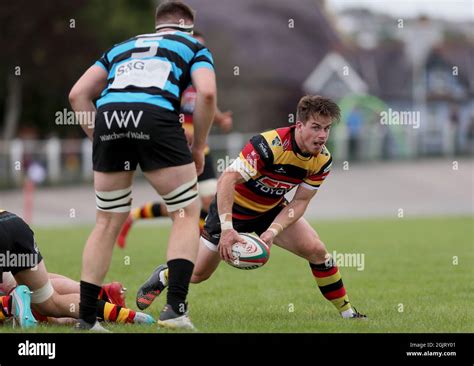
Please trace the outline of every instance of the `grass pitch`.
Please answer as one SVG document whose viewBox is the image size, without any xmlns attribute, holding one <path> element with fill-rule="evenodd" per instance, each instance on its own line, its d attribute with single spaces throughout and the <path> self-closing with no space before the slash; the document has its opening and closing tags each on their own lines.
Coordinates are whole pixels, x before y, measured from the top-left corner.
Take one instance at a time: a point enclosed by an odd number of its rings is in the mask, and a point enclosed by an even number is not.
<svg viewBox="0 0 474 366">
<path fill-rule="evenodd" d="M 388 219 L 312 222 L 331 253 L 355 253 L 364 256 L 364 266 L 340 267 L 344 283 L 352 304 L 370 317 L 368 321 L 342 320 L 332 305 L 320 293 L 306 261 L 276 246 L 272 248 L 270 261 L 258 270 L 242 271 L 222 263 L 211 279 L 198 285 L 191 285 L 189 298 L 190 314 L 195 325 L 202 332 L 272 332 L 356 333 L 379 332 L 383 333 L 406 332 L 474 332 L 474 313 L 471 308 L 474 301 L 474 221 L 472 217 Z M 164 262 L 169 225 L 144 225 L 139 223 L 132 229 L 126 250 L 116 248 L 106 281 L 121 281 L 127 289 L 127 305 L 136 310 L 135 295 L 140 285 L 157 265 Z M 49 271 L 79 279 L 82 250 L 91 227 L 35 229 L 36 237 Z M 107 324 L 108 329 L 117 332 L 131 333 L 164 332 L 155 326 Z M 163 293 L 147 311 L 157 319 L 167 297 Z M 42 325 L 32 332 L 72 332 L 71 327 Z M 0 328 L 0 332 L 22 331 L 6 326 Z"/>
</svg>

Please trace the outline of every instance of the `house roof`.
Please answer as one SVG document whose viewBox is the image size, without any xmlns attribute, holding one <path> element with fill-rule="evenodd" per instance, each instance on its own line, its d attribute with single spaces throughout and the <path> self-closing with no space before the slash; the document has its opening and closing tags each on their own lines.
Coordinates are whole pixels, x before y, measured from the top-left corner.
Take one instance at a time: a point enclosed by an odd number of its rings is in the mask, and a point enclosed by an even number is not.
<svg viewBox="0 0 474 366">
<path fill-rule="evenodd" d="M 405 54 L 403 42 L 395 41 L 387 41 L 378 44 L 378 46 L 372 49 L 364 49 L 356 47 L 348 47 L 343 53 L 352 66 L 368 85 L 369 93 L 380 97 L 384 99 L 411 99 L 412 95 L 412 84 L 413 70 Z"/>
<path fill-rule="evenodd" d="M 458 67 L 457 71 L 462 83 L 466 85 L 471 95 L 474 95 L 474 45 L 466 41 L 462 41 L 447 41 L 440 44 L 433 49 L 428 59 L 428 62 L 432 61 L 437 58 L 441 59 L 451 71 L 454 66 Z"/>
<path fill-rule="evenodd" d="M 360 77 L 356 71 L 351 69 L 348 62 L 338 53 L 334 52 L 329 52 L 324 58 L 316 67 L 303 84 L 303 89 L 308 92 L 313 93 L 320 93 L 335 76 L 340 82 L 345 84 L 347 91 L 354 93 L 368 93 L 368 86 Z"/>
<path fill-rule="evenodd" d="M 288 1 L 284 0 L 218 0 L 189 0 L 188 4 L 197 10 L 196 27 L 204 33 L 215 59 L 219 79 L 233 78 L 233 67 L 238 66 L 241 79 L 254 80 L 257 75 L 259 81 L 274 84 L 301 84 L 330 50 L 340 47 L 341 40 L 321 6 L 313 0 Z"/>
</svg>

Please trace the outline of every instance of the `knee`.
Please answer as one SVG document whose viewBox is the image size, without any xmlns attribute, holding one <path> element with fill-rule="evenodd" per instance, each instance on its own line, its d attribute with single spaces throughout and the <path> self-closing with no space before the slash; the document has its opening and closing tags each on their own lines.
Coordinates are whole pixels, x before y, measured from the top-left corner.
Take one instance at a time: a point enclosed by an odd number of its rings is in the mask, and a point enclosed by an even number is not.
<svg viewBox="0 0 474 366">
<path fill-rule="evenodd" d="M 175 211 L 169 213 L 170 216 L 173 221 L 177 221 L 179 219 L 187 219 L 196 220 L 199 216 L 201 207 L 200 200 L 196 199 L 186 206 Z"/>
<path fill-rule="evenodd" d="M 210 278 L 211 274 L 212 273 L 208 273 L 203 272 L 199 273 L 193 273 L 191 280 L 191 283 L 195 284 L 203 282 Z"/>
<path fill-rule="evenodd" d="M 314 237 L 303 249 L 303 256 L 311 262 L 314 263 L 321 263 L 327 260 L 328 253 L 326 248 L 324 244 L 318 237 Z"/>
<path fill-rule="evenodd" d="M 106 213 L 97 215 L 96 224 L 96 228 L 103 231 L 108 231 L 110 230 L 115 231 L 119 231 L 130 213 Z"/>
<path fill-rule="evenodd" d="M 111 214 L 104 215 L 98 214 L 96 220 L 96 227 L 102 229 L 104 229 L 110 227 L 112 220 Z"/>
</svg>

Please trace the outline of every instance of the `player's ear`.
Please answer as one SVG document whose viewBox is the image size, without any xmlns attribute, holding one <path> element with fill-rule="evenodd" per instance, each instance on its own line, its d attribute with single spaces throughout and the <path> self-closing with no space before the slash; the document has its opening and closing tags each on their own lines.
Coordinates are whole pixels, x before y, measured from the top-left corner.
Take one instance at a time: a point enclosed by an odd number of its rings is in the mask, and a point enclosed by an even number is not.
<svg viewBox="0 0 474 366">
<path fill-rule="evenodd" d="M 295 124 L 297 129 L 301 129 L 304 125 L 304 122 L 303 122 L 299 120 L 297 120 Z"/>
</svg>

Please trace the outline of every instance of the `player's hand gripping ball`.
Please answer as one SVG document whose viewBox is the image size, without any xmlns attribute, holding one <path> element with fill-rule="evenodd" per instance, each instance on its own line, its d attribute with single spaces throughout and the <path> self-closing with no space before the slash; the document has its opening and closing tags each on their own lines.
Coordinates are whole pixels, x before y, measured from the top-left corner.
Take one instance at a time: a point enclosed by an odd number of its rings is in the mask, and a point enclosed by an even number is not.
<svg viewBox="0 0 474 366">
<path fill-rule="evenodd" d="M 262 241 L 259 237 L 248 233 L 238 233 L 246 242 L 246 244 L 237 243 L 232 245 L 232 252 L 235 258 L 234 260 L 228 263 L 233 267 L 246 270 L 255 269 L 261 267 L 268 261 L 270 254 L 269 248 L 266 243 Z"/>
</svg>

